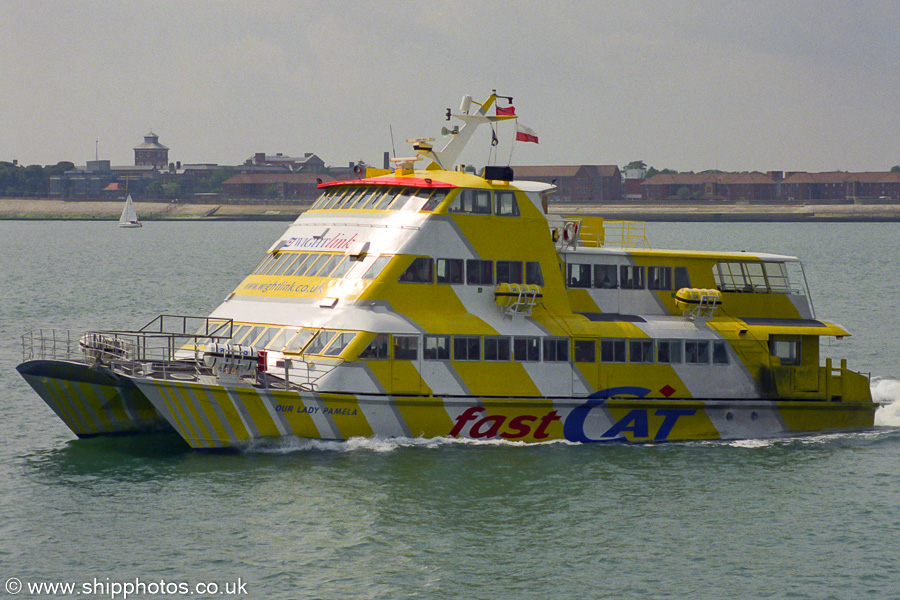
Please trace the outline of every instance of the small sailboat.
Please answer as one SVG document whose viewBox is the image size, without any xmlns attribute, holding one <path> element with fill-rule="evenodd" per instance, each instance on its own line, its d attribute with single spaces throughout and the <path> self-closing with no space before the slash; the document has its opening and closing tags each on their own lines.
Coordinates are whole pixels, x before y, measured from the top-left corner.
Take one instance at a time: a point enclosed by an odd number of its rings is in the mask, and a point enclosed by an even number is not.
<svg viewBox="0 0 900 600">
<path fill-rule="evenodd" d="M 131 195 L 129 194 L 127 197 L 123 211 L 119 220 L 119 227 L 126 228 L 142 227 L 142 225 L 138 218 Z"/>
</svg>

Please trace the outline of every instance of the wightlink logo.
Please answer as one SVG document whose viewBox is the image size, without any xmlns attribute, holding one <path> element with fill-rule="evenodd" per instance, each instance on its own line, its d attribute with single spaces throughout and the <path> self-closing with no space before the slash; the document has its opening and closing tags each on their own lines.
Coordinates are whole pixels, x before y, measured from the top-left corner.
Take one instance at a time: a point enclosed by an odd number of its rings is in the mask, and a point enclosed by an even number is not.
<svg viewBox="0 0 900 600">
<path fill-rule="evenodd" d="M 347 250 L 357 237 L 355 233 L 351 236 L 342 233 L 338 233 L 332 237 L 319 236 L 301 237 L 289 238 L 279 250 L 287 250 L 311 248 L 330 250 Z"/>
</svg>

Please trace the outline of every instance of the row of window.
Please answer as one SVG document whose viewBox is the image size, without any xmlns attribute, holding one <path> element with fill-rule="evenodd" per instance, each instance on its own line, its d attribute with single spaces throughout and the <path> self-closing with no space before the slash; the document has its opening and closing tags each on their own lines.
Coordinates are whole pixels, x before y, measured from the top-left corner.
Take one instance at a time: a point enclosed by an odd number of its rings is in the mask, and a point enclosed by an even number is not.
<svg viewBox="0 0 900 600">
<path fill-rule="evenodd" d="M 423 336 L 392 335 L 393 356 L 394 360 L 418 360 L 421 345 L 423 360 L 483 361 L 496 362 L 570 362 L 570 338 L 540 338 L 536 337 L 427 335 Z M 711 364 L 727 365 L 729 361 L 726 341 L 667 339 L 663 340 L 627 339 L 575 340 L 571 341 L 571 356 L 575 363 L 597 363 L 599 344 L 599 357 L 601 363 L 667 364 Z M 359 356 L 365 360 L 385 360 L 390 358 L 389 350 L 391 346 L 388 334 L 378 334 Z"/>
<path fill-rule="evenodd" d="M 791 283 L 786 264 L 782 262 L 763 262 L 729 261 L 724 260 L 718 262 L 713 269 L 713 273 L 718 289 L 722 291 L 764 293 L 770 292 L 781 293 L 791 293 Z"/>
<path fill-rule="evenodd" d="M 559 337 L 505 336 L 393 335 L 377 334 L 358 357 L 365 360 L 419 360 L 420 356 L 425 360 L 435 360 L 507 362 L 569 362 L 588 363 L 597 362 L 598 356 L 601 363 L 666 364 L 729 364 L 726 341 L 667 339 L 612 339 L 590 340 Z M 289 353 L 338 357 L 354 338 L 358 332 L 272 327 L 260 325 L 238 325 L 227 343 Z M 793 359 L 799 361 L 799 343 L 786 344 L 777 348 L 776 355 L 783 356 L 783 364 L 798 364 L 787 362 Z"/>
<path fill-rule="evenodd" d="M 360 277 L 364 279 L 373 279 L 377 277 L 392 257 L 388 255 L 383 255 L 376 258 L 365 271 L 360 272 L 361 266 L 352 272 L 354 266 L 362 265 L 362 258 L 345 254 L 327 253 L 316 252 L 312 253 L 281 252 L 267 257 L 254 269 L 253 274 L 280 276 L 307 277 L 328 277 L 332 278 L 351 277 Z"/>
<path fill-rule="evenodd" d="M 329 189 L 310 207 L 314 210 L 378 210 L 434 211 L 447 197 L 452 190 L 441 188 L 437 189 L 390 186 L 367 185 L 365 186 L 337 186 Z M 514 191 L 495 191 L 480 189 L 462 189 L 454 198 L 447 209 L 447 213 L 458 213 L 506 216 L 519 216 L 520 212 Z"/>
<path fill-rule="evenodd" d="M 496 283 L 508 283 L 544 285 L 540 263 L 536 261 L 496 261 L 471 259 L 467 260 L 461 259 L 417 257 L 398 279 L 402 283 L 423 283 L 489 285 Z"/>
<path fill-rule="evenodd" d="M 676 290 L 687 287 L 691 287 L 687 267 L 651 266 L 647 267 L 639 266 L 599 264 L 568 263 L 567 268 L 567 284 L 569 288 L 629 289 Z"/>
<path fill-rule="evenodd" d="M 314 203 L 311 209 L 350 210 L 406 210 L 410 211 L 425 210 L 434 210 L 447 196 L 450 190 L 446 189 L 418 188 L 410 187 L 365 185 L 367 186 L 338 186 L 330 188 Z"/>
</svg>

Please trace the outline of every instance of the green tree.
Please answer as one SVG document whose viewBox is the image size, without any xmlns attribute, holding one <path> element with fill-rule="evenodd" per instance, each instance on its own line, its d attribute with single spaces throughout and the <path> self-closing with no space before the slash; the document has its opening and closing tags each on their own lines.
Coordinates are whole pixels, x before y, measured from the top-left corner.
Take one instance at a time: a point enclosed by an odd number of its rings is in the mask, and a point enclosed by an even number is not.
<svg viewBox="0 0 900 600">
<path fill-rule="evenodd" d="M 646 170 L 647 166 L 645 162 L 641 160 L 635 160 L 637 161 L 632 161 L 622 167 L 621 171 L 627 171 L 633 169 L 642 170 Z"/>
<path fill-rule="evenodd" d="M 891 168 L 891 172 L 900 172 L 900 165 L 897 165 Z"/>
</svg>

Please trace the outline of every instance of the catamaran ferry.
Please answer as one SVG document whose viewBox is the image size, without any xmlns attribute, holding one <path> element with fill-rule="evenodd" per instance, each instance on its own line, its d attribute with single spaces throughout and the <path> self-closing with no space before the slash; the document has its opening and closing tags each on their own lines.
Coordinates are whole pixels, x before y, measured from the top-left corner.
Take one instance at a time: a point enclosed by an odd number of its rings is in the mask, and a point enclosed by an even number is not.
<svg viewBox="0 0 900 600">
<path fill-rule="evenodd" d="M 873 426 L 875 409 L 867 376 L 820 357 L 820 338 L 850 335 L 842 326 L 816 318 L 799 259 L 774 254 L 651 250 L 637 223 L 609 223 L 595 217 L 560 217 L 547 212 L 554 185 L 515 180 L 513 168 L 487 166 L 478 174 L 454 164 L 477 126 L 517 119 L 510 99 L 493 93 L 481 104 L 465 96 L 459 112 L 445 115 L 462 123 L 442 132 L 450 140 L 438 151 L 433 138 L 412 140 L 415 156 L 395 159 L 395 169 L 369 170 L 355 180 L 321 184 L 321 197 L 271 246 L 257 266 L 208 317 L 162 315 L 138 331 L 34 331 L 24 335 L 21 374 L 78 437 L 171 427 L 196 449 L 224 448 L 282 436 L 335 440 L 361 436 L 496 439 L 529 442 L 555 440 L 653 442 L 775 437 Z M 521 139 L 536 139 L 533 131 L 517 126 Z"/>
</svg>

